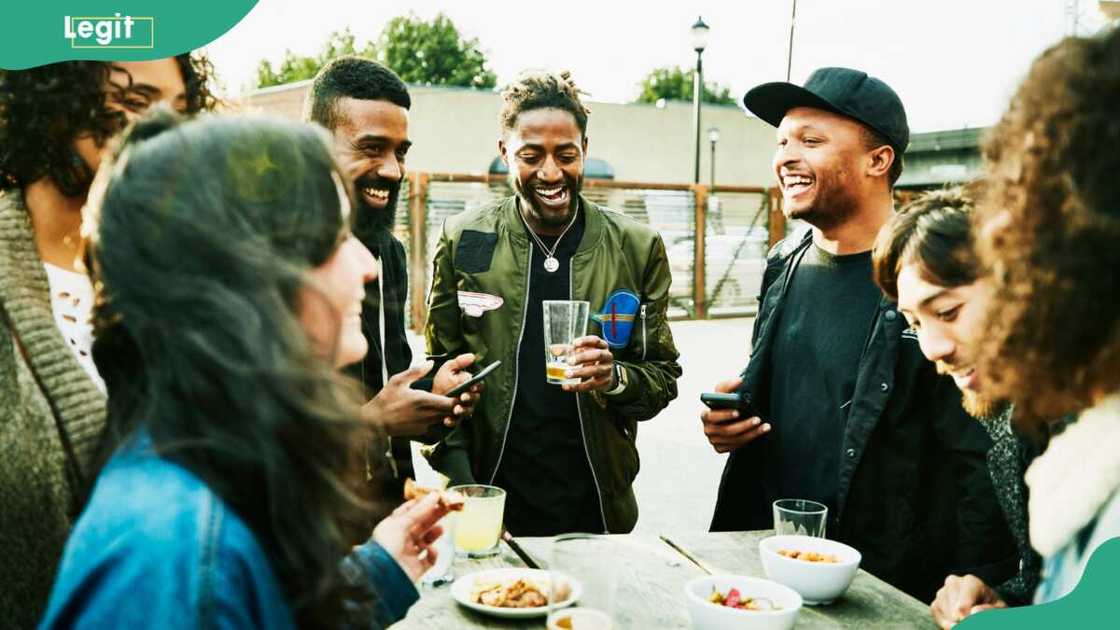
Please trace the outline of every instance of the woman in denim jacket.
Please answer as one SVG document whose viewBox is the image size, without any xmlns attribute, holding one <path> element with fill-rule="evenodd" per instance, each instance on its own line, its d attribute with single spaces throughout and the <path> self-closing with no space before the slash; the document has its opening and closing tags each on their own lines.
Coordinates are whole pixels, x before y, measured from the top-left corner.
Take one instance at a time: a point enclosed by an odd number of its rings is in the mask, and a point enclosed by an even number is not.
<svg viewBox="0 0 1120 630">
<path fill-rule="evenodd" d="M 336 369 L 361 358 L 367 349 L 359 318 L 364 283 L 376 276 L 370 253 L 350 234 L 350 189 L 332 156 L 328 138 L 310 127 L 279 121 L 243 118 L 210 118 L 182 124 L 170 112 L 159 112 L 136 125 L 94 185 L 88 216 L 98 297 L 95 357 L 108 388 L 108 428 L 103 439 L 104 464 L 86 508 L 69 539 L 42 627 L 383 627 L 401 618 L 418 596 L 413 583 L 436 558 L 430 543 L 442 532 L 435 524 L 444 512 L 433 497 L 401 506 L 370 533 L 357 531 L 371 508 L 352 491 L 361 481 L 360 446 L 374 427 L 360 422 L 358 392 Z"/>
</svg>

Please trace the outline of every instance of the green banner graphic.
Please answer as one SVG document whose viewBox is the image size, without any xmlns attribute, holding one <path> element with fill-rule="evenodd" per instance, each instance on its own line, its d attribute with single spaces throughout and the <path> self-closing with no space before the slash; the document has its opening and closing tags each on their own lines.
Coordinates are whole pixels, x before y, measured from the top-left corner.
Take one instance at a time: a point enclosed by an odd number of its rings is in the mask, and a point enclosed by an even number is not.
<svg viewBox="0 0 1120 630">
<path fill-rule="evenodd" d="M 5 38 L 0 47 L 0 68 L 14 70 L 68 60 L 134 61 L 164 58 L 205 46 L 231 29 L 253 8 L 257 0 L 226 0 L 192 3 L 148 0 L 90 1 L 10 2 L 2 10 Z"/>
<path fill-rule="evenodd" d="M 957 628 L 964 630 L 1021 630 L 1071 628 L 1084 629 L 1117 627 L 1116 587 L 1120 582 L 1120 538 L 1114 538 L 1101 545 L 1091 556 L 1080 581 L 1075 589 L 1068 595 L 1056 601 L 1041 605 L 982 612 L 965 619 Z"/>
</svg>

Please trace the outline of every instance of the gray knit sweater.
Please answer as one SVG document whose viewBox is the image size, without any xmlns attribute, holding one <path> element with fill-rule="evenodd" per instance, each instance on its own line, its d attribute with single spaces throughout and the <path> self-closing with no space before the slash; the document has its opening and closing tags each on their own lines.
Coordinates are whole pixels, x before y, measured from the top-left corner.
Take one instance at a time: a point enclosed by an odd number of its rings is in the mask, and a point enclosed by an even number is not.
<svg viewBox="0 0 1120 630">
<path fill-rule="evenodd" d="M 32 628 L 43 612 L 71 522 L 69 513 L 74 491 L 66 476 L 66 456 L 48 399 L 54 403 L 87 479 L 89 462 L 104 421 L 105 400 L 67 346 L 54 321 L 47 277 L 36 247 L 29 216 L 20 191 L 0 191 L 0 626 L 7 628 Z"/>
</svg>

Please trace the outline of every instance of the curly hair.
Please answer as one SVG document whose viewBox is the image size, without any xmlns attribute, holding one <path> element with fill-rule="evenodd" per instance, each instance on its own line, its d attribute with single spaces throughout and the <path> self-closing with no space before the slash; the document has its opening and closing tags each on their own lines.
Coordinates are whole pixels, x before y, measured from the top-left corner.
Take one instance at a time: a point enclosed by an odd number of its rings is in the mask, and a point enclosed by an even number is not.
<svg viewBox="0 0 1120 630">
<path fill-rule="evenodd" d="M 904 206 L 880 230 L 873 249 L 873 278 L 882 291 L 891 299 L 897 301 L 898 297 L 897 281 L 899 272 L 904 265 L 917 263 L 924 278 L 929 282 L 945 287 L 956 287 L 971 284 L 980 276 L 979 264 L 973 246 L 971 219 L 978 182 L 965 187 L 960 186 L 925 193 Z"/>
<path fill-rule="evenodd" d="M 503 104 L 499 114 L 499 123 L 503 133 L 514 129 L 521 113 L 537 109 L 554 108 L 569 112 L 574 117 L 582 136 L 586 137 L 588 117 L 590 110 L 581 100 L 581 94 L 586 94 L 577 88 L 568 70 L 558 74 L 540 71 L 526 71 L 501 91 Z"/>
<path fill-rule="evenodd" d="M 1038 427 L 1043 421 L 1091 406 L 1098 396 L 1120 389 L 1120 247 L 1120 116 L 1116 107 L 1120 94 L 1120 30 L 1114 29 L 1095 38 L 1068 38 L 1043 53 L 1034 63 L 1003 117 L 985 138 L 983 152 L 992 172 L 988 193 L 979 205 L 975 222 L 979 254 L 997 292 L 979 365 L 990 377 L 992 393 L 1014 401 L 1027 426 Z"/>
<path fill-rule="evenodd" d="M 314 79 L 308 94 L 303 117 L 333 131 L 339 123 L 337 109 L 338 100 L 345 97 L 373 101 L 380 100 L 387 101 L 408 110 L 411 106 L 411 99 L 406 85 L 391 69 L 375 61 L 355 56 L 347 56 L 333 60 L 321 69 Z"/>
<path fill-rule="evenodd" d="M 125 127 L 125 114 L 107 107 L 108 97 L 104 87 L 114 66 L 112 62 L 90 61 L 68 61 L 17 71 L 0 71 L 0 190 L 20 188 L 45 176 L 50 178 L 63 193 L 72 197 L 85 195 L 93 174 L 71 147 L 79 134 L 90 133 L 99 147 Z M 209 89 L 214 68 L 206 57 L 198 55 L 182 54 L 175 57 L 186 87 L 186 111 L 191 114 L 214 109 L 218 102 Z"/>
</svg>

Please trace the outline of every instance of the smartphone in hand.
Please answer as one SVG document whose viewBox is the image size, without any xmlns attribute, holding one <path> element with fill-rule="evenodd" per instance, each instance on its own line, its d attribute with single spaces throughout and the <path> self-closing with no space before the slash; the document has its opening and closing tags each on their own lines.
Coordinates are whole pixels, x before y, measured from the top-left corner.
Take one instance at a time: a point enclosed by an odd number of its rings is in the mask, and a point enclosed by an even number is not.
<svg viewBox="0 0 1120 630">
<path fill-rule="evenodd" d="M 701 402 L 713 410 L 738 410 L 742 419 L 758 416 L 759 414 L 746 396 L 739 393 L 702 393 L 700 397 Z"/>
<path fill-rule="evenodd" d="M 446 394 L 446 396 L 454 398 L 467 391 L 475 385 L 481 382 L 497 368 L 501 365 L 501 361 L 497 360 L 476 374 L 469 380 L 455 387 Z"/>
</svg>

